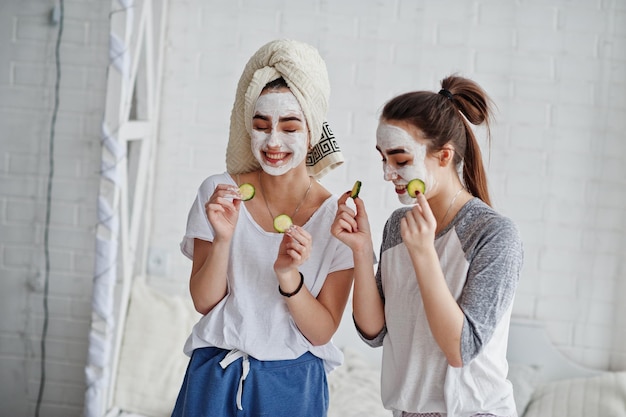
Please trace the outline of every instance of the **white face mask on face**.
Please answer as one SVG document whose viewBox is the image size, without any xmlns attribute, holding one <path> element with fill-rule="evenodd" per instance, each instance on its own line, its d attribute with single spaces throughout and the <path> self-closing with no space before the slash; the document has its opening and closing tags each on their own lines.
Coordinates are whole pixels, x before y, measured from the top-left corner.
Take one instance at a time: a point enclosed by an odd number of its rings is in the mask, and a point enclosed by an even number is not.
<svg viewBox="0 0 626 417">
<path fill-rule="evenodd" d="M 409 196 L 406 190 L 406 186 L 410 180 L 417 178 L 420 179 L 425 183 L 426 189 L 426 195 L 434 187 L 435 183 L 434 179 L 427 169 L 425 162 L 427 154 L 427 147 L 419 142 L 405 130 L 401 128 L 387 123 L 381 122 L 376 131 L 377 145 L 385 160 L 383 167 L 384 175 L 384 179 L 394 183 L 400 202 L 407 205 L 416 204 L 416 199 Z M 412 162 L 402 166 L 389 163 L 389 159 L 394 153 L 389 151 L 399 151 L 412 158 Z"/>
<path fill-rule="evenodd" d="M 298 166 L 307 156 L 307 135 L 306 120 L 296 97 L 289 91 L 282 92 L 272 92 L 264 94 L 258 97 L 253 115 L 265 117 L 270 128 L 263 130 L 252 130 L 251 137 L 251 145 L 253 154 L 260 164 L 263 170 L 270 175 L 279 176 Z M 279 121 L 288 117 L 291 118 L 295 117 L 302 121 L 302 130 L 292 131 L 280 130 Z"/>
</svg>

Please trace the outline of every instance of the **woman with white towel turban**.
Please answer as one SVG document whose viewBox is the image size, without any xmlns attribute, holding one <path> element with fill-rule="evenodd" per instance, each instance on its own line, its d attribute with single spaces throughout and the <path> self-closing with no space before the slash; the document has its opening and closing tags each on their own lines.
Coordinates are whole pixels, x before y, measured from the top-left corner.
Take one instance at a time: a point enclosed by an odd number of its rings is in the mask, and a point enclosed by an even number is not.
<svg viewBox="0 0 626 417">
<path fill-rule="evenodd" d="M 183 349 L 191 358 L 172 416 L 326 416 L 329 401 L 326 373 L 342 363 L 343 356 L 331 339 L 338 327 L 348 298 L 353 276 L 353 261 L 350 249 L 329 233 L 338 200 L 316 180 L 344 161 L 325 119 L 330 89 L 326 66 L 315 47 L 295 40 L 275 40 L 261 47 L 249 60 L 240 79 L 231 116 L 229 140 L 226 157 L 227 172 L 209 176 L 201 185 L 189 213 L 186 233 L 181 243 L 181 251 L 193 261 L 190 290 L 195 307 L 203 316 L 194 327 Z M 294 224 L 284 229 L 275 220 L 280 215 Z M 252 185 L 247 192 L 241 192 L 242 183 Z"/>
</svg>

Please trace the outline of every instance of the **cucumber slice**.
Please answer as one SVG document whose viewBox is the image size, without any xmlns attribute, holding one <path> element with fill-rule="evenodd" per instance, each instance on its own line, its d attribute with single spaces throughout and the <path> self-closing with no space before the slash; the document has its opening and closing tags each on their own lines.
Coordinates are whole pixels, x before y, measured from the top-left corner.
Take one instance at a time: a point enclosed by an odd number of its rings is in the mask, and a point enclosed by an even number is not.
<svg viewBox="0 0 626 417">
<path fill-rule="evenodd" d="M 288 215 L 284 214 L 279 214 L 281 215 L 276 216 L 273 221 L 273 225 L 275 230 L 280 233 L 284 233 L 293 225 L 293 221 L 292 220 Z"/>
<path fill-rule="evenodd" d="M 407 185 L 407 191 L 410 197 L 415 198 L 416 198 L 417 194 L 418 191 L 424 194 L 425 190 L 425 183 L 420 179 L 412 179 Z"/>
<path fill-rule="evenodd" d="M 350 197 L 354 199 L 354 198 L 358 197 L 361 187 L 362 184 L 361 181 L 357 180 L 354 185 L 352 189 Z"/>
<path fill-rule="evenodd" d="M 247 201 L 253 198 L 255 194 L 255 188 L 252 184 L 248 183 L 244 183 L 239 186 L 239 191 L 242 197 L 242 201 Z"/>
</svg>

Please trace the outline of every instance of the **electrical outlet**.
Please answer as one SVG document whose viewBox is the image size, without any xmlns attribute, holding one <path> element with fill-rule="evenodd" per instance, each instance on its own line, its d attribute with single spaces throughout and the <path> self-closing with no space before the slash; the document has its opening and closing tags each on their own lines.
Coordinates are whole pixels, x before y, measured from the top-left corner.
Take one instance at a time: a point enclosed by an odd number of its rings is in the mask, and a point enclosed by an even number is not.
<svg viewBox="0 0 626 417">
<path fill-rule="evenodd" d="M 147 271 L 148 275 L 155 276 L 168 276 L 170 267 L 169 264 L 169 253 L 165 249 L 157 248 L 149 248 L 148 254 L 147 265 Z"/>
</svg>

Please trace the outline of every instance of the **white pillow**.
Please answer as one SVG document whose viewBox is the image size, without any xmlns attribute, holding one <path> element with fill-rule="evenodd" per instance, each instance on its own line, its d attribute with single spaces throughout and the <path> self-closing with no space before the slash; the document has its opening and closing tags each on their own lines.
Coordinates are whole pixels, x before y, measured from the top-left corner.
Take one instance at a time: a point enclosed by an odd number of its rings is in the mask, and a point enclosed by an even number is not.
<svg viewBox="0 0 626 417">
<path fill-rule="evenodd" d="M 114 406 L 126 412 L 135 413 L 150 417 L 169 417 L 174 406 L 186 369 L 189 358 L 182 352 L 183 344 L 200 316 L 193 308 L 190 301 L 181 297 L 166 296 L 144 284 L 142 280 L 137 280 L 133 287 L 120 356 L 118 379 L 115 389 Z M 328 417 L 391 417 L 392 413 L 383 407 L 380 395 L 380 370 L 357 351 L 347 348 L 344 352 L 344 364 L 329 374 L 328 379 L 330 400 Z"/>
<path fill-rule="evenodd" d="M 515 402 L 518 416 L 523 416 L 527 406 L 536 387 L 541 383 L 540 370 L 536 367 L 529 365 L 509 363 L 508 380 L 512 383 Z"/>
<path fill-rule="evenodd" d="M 550 382 L 538 387 L 535 391 L 526 411 L 525 417 L 558 417 L 562 416 L 573 417 L 602 417 L 606 416 L 617 417 L 626 417 L 626 372 L 607 372 L 598 376 L 566 379 Z"/>
<path fill-rule="evenodd" d="M 328 417 L 392 417 L 392 412 L 384 408 L 382 404 L 380 386 L 380 369 L 366 360 L 364 356 L 355 350 L 344 348 L 344 363 L 328 375 L 330 401 Z"/>
<path fill-rule="evenodd" d="M 114 406 L 124 411 L 136 413 L 151 417 L 169 417 L 173 408 L 182 383 L 189 359 L 182 351 L 186 339 L 200 316 L 194 309 L 190 300 L 174 296 L 167 296 L 148 286 L 141 280 L 135 280 L 132 291 L 120 354 L 117 384 L 115 388 Z"/>
</svg>

